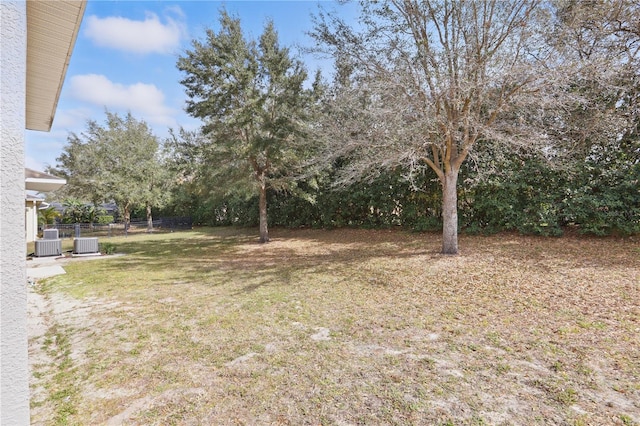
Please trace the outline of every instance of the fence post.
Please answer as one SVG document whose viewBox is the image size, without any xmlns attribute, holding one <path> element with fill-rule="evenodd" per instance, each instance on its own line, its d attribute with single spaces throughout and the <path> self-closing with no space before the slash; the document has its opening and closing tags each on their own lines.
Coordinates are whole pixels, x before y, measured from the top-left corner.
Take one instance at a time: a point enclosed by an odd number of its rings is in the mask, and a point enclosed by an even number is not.
<svg viewBox="0 0 640 426">
<path fill-rule="evenodd" d="M 79 238 L 81 233 L 80 228 L 80 224 L 78 223 L 76 223 L 74 227 L 75 231 L 75 238 Z"/>
</svg>

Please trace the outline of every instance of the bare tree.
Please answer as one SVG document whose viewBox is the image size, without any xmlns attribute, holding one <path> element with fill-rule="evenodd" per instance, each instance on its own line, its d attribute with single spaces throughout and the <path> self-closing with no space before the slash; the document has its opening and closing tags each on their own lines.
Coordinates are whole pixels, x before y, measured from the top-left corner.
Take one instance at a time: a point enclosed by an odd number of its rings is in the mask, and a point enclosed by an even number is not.
<svg viewBox="0 0 640 426">
<path fill-rule="evenodd" d="M 548 74 L 556 71 L 539 23 L 551 14 L 549 8 L 540 6 L 537 0 L 491 1 L 443 1 L 393 0 L 388 2 L 362 2 L 363 9 L 359 29 L 352 28 L 334 14 L 322 13 L 316 17 L 314 36 L 319 43 L 319 48 L 337 58 L 341 83 L 334 93 L 325 131 L 331 135 L 330 156 L 348 158 L 349 169 L 342 175 L 345 181 L 375 175 L 380 168 L 404 166 L 413 172 L 429 166 L 436 174 L 443 190 L 443 254 L 456 254 L 458 250 L 457 186 L 460 167 L 472 152 L 475 145 L 484 140 L 528 143 L 545 139 L 529 123 L 541 119 L 557 100 L 547 90 Z M 554 85 L 563 86 L 567 82 L 557 78 Z M 546 68 L 544 73 L 539 72 L 542 63 Z"/>
<path fill-rule="evenodd" d="M 549 127 L 551 131 L 560 132 L 569 150 L 578 148 L 587 156 L 592 145 L 606 145 L 637 134 L 639 114 L 638 104 L 640 88 L 640 2 L 623 0 L 609 2 L 599 1 L 588 2 L 578 1 L 559 2 L 555 11 L 548 42 L 564 61 L 573 63 L 571 92 L 580 93 L 568 110 L 557 112 L 556 116 L 566 115 L 568 119 L 555 122 L 563 124 L 559 128 Z"/>
</svg>

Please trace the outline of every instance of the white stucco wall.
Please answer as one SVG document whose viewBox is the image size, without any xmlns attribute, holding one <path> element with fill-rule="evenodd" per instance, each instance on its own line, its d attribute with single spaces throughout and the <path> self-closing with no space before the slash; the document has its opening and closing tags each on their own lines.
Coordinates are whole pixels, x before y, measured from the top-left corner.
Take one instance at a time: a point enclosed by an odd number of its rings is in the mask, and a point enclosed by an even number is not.
<svg viewBox="0 0 640 426">
<path fill-rule="evenodd" d="M 1 344 L 0 375 L 0 426 L 29 425 L 29 375 L 28 364 L 26 268 L 24 150 L 27 30 L 26 13 L 26 1 L 0 0 L 0 11 L 0 104 L 0 340 Z"/>
</svg>

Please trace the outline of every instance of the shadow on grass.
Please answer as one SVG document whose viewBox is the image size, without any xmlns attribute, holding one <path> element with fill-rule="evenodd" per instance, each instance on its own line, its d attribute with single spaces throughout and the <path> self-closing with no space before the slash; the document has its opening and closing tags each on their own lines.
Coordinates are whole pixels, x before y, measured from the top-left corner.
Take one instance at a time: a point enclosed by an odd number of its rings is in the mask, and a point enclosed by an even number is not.
<svg viewBox="0 0 640 426">
<path fill-rule="evenodd" d="M 617 256 L 606 249 L 607 253 L 601 253 L 597 242 L 575 238 L 555 238 L 529 237 L 512 234 L 486 237 L 476 236 L 461 236 L 461 256 L 451 257 L 439 255 L 441 240 L 439 234 L 425 233 L 417 234 L 394 230 L 364 230 L 344 229 L 331 231 L 310 229 L 299 230 L 277 229 L 271 231 L 272 239 L 269 244 L 259 244 L 256 230 L 243 228 L 202 228 L 192 231 L 137 236 L 121 239 L 115 243 L 119 252 L 125 252 L 127 256 L 106 262 L 95 268 L 95 273 L 108 275 L 116 271 L 139 276 L 143 280 L 160 284 L 195 283 L 210 286 L 233 280 L 240 285 L 235 294 L 252 293 L 269 284 L 292 285 L 307 273 L 330 275 L 338 271 L 361 271 L 360 265 L 379 259 L 404 260 L 419 257 L 425 268 L 441 264 L 446 267 L 455 267 L 456 263 L 484 262 L 488 254 L 517 262 L 552 263 L 569 258 L 574 262 L 604 267 L 615 263 L 628 264 L 630 260 L 624 249 Z M 637 243 L 632 244 L 627 253 L 637 250 Z M 157 272 L 159 278 L 152 278 L 150 272 Z"/>
<path fill-rule="evenodd" d="M 196 282 L 207 285 L 213 285 L 230 277 L 239 282 L 248 281 L 247 285 L 240 288 L 237 294 L 253 292 L 270 283 L 293 284 L 293 276 L 301 277 L 307 272 L 330 274 L 332 270 L 356 268 L 361 264 L 376 258 L 404 258 L 423 255 L 427 253 L 437 255 L 437 243 L 428 245 L 425 252 L 424 235 L 408 234 L 403 232 L 342 230 L 338 231 L 308 230 L 276 230 L 269 244 L 260 244 L 254 230 L 229 228 L 205 228 L 194 231 L 131 237 L 114 242 L 118 252 L 124 252 L 126 256 L 96 265 L 95 273 L 108 275 L 116 271 L 139 275 L 145 280 L 145 272 L 166 272 L 168 276 L 180 276 L 179 282 Z"/>
</svg>

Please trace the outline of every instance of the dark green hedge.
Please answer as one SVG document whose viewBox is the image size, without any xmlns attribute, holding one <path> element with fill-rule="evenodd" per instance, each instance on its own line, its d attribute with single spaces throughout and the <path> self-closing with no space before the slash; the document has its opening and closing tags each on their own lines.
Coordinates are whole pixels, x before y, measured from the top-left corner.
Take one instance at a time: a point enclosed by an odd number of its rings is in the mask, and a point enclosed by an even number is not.
<svg viewBox="0 0 640 426">
<path fill-rule="evenodd" d="M 640 144 L 636 142 L 626 149 L 592 150 L 569 166 L 558 167 L 539 155 L 514 152 L 498 161 L 488 151 L 480 153 L 477 160 L 466 162 L 459 179 L 459 224 L 462 231 L 474 233 L 492 233 L 502 231 L 516 231 L 527 234 L 560 235 L 566 227 L 574 227 L 583 233 L 597 235 L 640 233 Z M 404 170 L 394 170 L 370 181 L 357 183 L 347 188 L 333 189 L 330 175 L 312 186 L 299 182 L 299 192 L 306 193 L 305 197 L 271 191 L 268 195 L 269 226 L 331 228 L 340 227 L 385 228 L 398 226 L 419 231 L 441 229 L 441 198 L 440 185 L 432 172 L 427 171 L 410 185 L 404 178 Z M 258 197 L 229 196 L 222 198 L 210 197 L 181 188 L 173 204 L 163 214 L 193 217 L 196 224 L 257 226 L 258 222 Z"/>
</svg>

